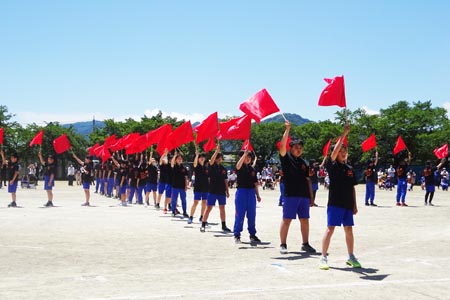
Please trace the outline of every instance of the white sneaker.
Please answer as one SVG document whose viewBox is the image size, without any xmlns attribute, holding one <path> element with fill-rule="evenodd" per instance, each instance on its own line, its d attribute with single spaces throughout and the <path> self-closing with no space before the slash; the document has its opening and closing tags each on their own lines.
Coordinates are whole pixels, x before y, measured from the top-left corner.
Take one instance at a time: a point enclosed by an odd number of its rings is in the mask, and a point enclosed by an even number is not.
<svg viewBox="0 0 450 300">
<path fill-rule="evenodd" d="M 286 244 L 282 244 L 281 246 L 280 244 L 280 253 L 283 254 L 288 254 L 287 246 Z"/>
<path fill-rule="evenodd" d="M 322 270 L 329 270 L 329 267 L 328 263 L 327 258 L 326 256 L 322 256 L 319 262 L 319 268 Z"/>
</svg>

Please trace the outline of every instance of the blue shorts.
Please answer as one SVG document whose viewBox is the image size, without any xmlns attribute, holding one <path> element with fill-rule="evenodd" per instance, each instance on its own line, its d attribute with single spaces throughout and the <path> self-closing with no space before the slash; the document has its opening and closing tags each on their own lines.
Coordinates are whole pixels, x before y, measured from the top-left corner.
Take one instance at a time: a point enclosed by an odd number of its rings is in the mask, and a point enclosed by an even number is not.
<svg viewBox="0 0 450 300">
<path fill-rule="evenodd" d="M 51 186 L 48 185 L 49 179 L 50 181 L 50 176 L 44 176 L 44 190 L 52 190 L 52 189 L 54 185 L 54 179 Z"/>
<path fill-rule="evenodd" d="M 151 192 L 156 192 L 157 190 L 157 184 L 151 183 L 147 183 L 145 186 L 145 191 L 146 193 Z"/>
<path fill-rule="evenodd" d="M 90 189 L 90 182 L 83 182 L 82 185 L 83 185 L 83 189 L 88 190 Z"/>
<path fill-rule="evenodd" d="M 426 185 L 426 192 L 431 193 L 431 192 L 435 192 L 435 186 L 433 185 Z"/>
<path fill-rule="evenodd" d="M 209 193 L 207 199 L 207 205 L 210 206 L 215 206 L 216 202 L 216 200 L 218 201 L 219 205 L 226 205 L 226 195 L 221 195 L 213 194 Z"/>
<path fill-rule="evenodd" d="M 127 186 L 127 184 L 125 184 L 122 186 L 119 185 L 119 193 L 122 195 L 126 194 Z"/>
<path fill-rule="evenodd" d="M 18 183 L 16 180 L 12 185 L 9 182 L 8 185 L 8 193 L 16 193 L 17 189 Z"/>
<path fill-rule="evenodd" d="M 319 187 L 318 183 L 312 183 L 312 189 L 313 191 L 317 191 L 319 188 Z"/>
<path fill-rule="evenodd" d="M 327 211 L 327 226 L 354 226 L 353 211 L 349 209 L 333 206 L 328 206 Z"/>
<path fill-rule="evenodd" d="M 160 183 L 162 182 L 158 183 L 158 192 L 159 194 L 163 194 L 164 192 L 165 190 L 167 195 L 167 189 L 169 185 L 170 187 L 170 184 L 166 183 Z"/>
<path fill-rule="evenodd" d="M 289 197 L 285 196 L 284 198 L 283 207 L 283 219 L 294 219 L 298 216 L 299 219 L 309 219 L 310 217 L 310 198 L 304 197 Z"/>
<path fill-rule="evenodd" d="M 206 192 L 194 192 L 194 199 L 195 201 L 202 200 L 207 200 L 208 198 L 208 193 Z"/>
</svg>

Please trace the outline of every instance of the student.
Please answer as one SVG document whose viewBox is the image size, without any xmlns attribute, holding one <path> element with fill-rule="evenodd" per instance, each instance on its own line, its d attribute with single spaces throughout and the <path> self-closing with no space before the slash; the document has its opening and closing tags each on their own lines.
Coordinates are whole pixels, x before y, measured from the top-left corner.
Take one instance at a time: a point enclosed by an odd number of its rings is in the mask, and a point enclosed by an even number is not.
<svg viewBox="0 0 450 300">
<path fill-rule="evenodd" d="M 101 164 L 99 163 L 97 163 L 94 168 L 95 177 L 96 181 L 95 185 L 95 189 L 94 193 L 98 193 L 100 188 L 100 193 L 101 191 L 100 187 L 101 183 L 101 179 L 102 175 Z"/>
<path fill-rule="evenodd" d="M 208 172 L 209 182 L 209 190 L 207 202 L 207 208 L 204 214 L 200 231 L 205 232 L 208 219 L 210 213 L 218 200 L 219 205 L 220 217 L 222 224 L 222 231 L 226 233 L 230 233 L 231 231 L 226 225 L 226 214 L 225 210 L 226 200 L 229 196 L 228 180 L 227 175 L 227 171 L 222 164 L 223 156 L 220 152 L 220 145 L 217 145 L 217 147 L 209 162 Z"/>
<path fill-rule="evenodd" d="M 245 215 L 247 215 L 248 230 L 250 235 L 250 243 L 261 243 L 260 239 L 256 235 L 256 228 L 255 224 L 256 220 L 256 201 L 260 202 L 261 200 L 258 189 L 258 182 L 255 169 L 251 165 L 252 160 L 251 153 L 245 150 L 236 165 L 237 175 L 237 190 L 235 196 L 235 212 L 234 235 L 235 243 L 239 244 L 241 241 L 241 234 L 243 227 Z"/>
<path fill-rule="evenodd" d="M 291 221 L 298 217 L 300 221 L 301 232 L 303 243 L 301 249 L 309 253 L 315 253 L 316 251 L 309 243 L 309 227 L 310 207 L 314 205 L 314 201 L 311 184 L 309 177 L 309 167 L 301 157 L 303 150 L 303 142 L 299 140 L 292 140 L 289 145 L 290 149 L 288 152 L 286 145 L 291 127 L 290 123 L 286 121 L 285 126 L 286 128 L 281 140 L 280 151 L 280 158 L 284 181 L 284 193 L 283 216 L 280 228 L 280 254 L 288 254 L 287 245 L 287 237 Z"/>
<path fill-rule="evenodd" d="M 150 161 L 147 168 L 148 178 L 146 189 L 145 188 L 146 194 L 146 203 L 148 207 L 150 205 L 149 202 L 150 193 L 152 193 L 153 199 L 153 203 L 158 210 L 160 207 L 159 203 L 157 203 L 157 196 L 156 194 L 157 190 L 158 170 L 156 166 L 156 162 L 154 158 L 152 157 L 152 153 L 150 153 L 149 161 Z"/>
<path fill-rule="evenodd" d="M 6 177 L 4 179 L 8 178 L 8 191 L 11 195 L 12 202 L 7 206 L 10 207 L 17 207 L 16 200 L 16 193 L 18 184 L 19 176 L 19 164 L 18 166 L 19 157 L 17 153 L 15 152 L 10 155 L 10 159 L 9 162 L 6 161 L 5 156 L 3 149 L 0 152 L 2 159 L 3 167 L 7 167 Z"/>
<path fill-rule="evenodd" d="M 336 226 L 344 225 L 345 238 L 349 257 L 346 264 L 355 268 L 361 268 L 361 265 L 354 255 L 354 240 L 352 228 L 354 225 L 353 215 L 358 213 L 357 207 L 355 189 L 354 187 L 357 183 L 353 168 L 346 163 L 347 157 L 347 148 L 342 142 L 348 134 L 350 129 L 347 123 L 344 128 L 344 133 L 338 141 L 335 146 L 330 159 L 327 164 L 327 170 L 330 177 L 329 195 L 328 199 L 327 218 L 327 229 L 324 235 L 322 243 L 322 256 L 319 265 L 320 269 L 325 270 L 329 270 L 328 259 L 328 251 L 332 235 Z"/>
<path fill-rule="evenodd" d="M 147 159 L 143 159 L 143 154 L 141 154 L 141 160 L 139 165 L 138 166 L 137 187 L 137 202 L 139 205 L 143 205 L 143 193 L 146 193 L 145 190 L 146 185 L 147 187 L 148 179 L 148 166 Z"/>
<path fill-rule="evenodd" d="M 75 153 L 72 153 L 74 159 L 82 166 L 80 170 L 81 170 L 81 180 L 85 195 L 85 203 L 82 204 L 82 206 L 90 206 L 90 186 L 92 182 L 93 165 L 92 158 L 90 155 L 86 156 L 84 162 L 80 159 L 79 159 Z"/>
<path fill-rule="evenodd" d="M 365 198 L 365 205 L 368 206 L 378 206 L 374 203 L 375 193 L 375 186 L 378 180 L 378 176 L 376 172 L 376 167 L 378 163 L 378 151 L 376 151 L 375 154 L 375 160 L 371 159 L 369 159 L 365 172 L 366 189 Z"/>
<path fill-rule="evenodd" d="M 128 185 L 128 204 L 133 204 L 133 199 L 136 193 L 136 197 L 137 195 L 137 185 L 138 167 L 137 162 L 136 162 L 134 157 L 133 156 L 129 157 L 129 163 L 128 168 L 129 166 L 128 173 L 128 179 L 127 177 Z M 136 203 L 137 205 L 137 200 Z"/>
<path fill-rule="evenodd" d="M 431 161 L 426 161 L 426 164 L 424 169 L 423 172 L 424 181 L 426 193 L 425 194 L 425 205 L 428 205 L 433 206 L 432 202 L 434 195 L 435 191 L 435 187 L 434 174 L 436 170 L 438 170 L 445 164 L 446 160 L 444 157 L 436 168 L 431 166 Z"/>
<path fill-rule="evenodd" d="M 161 156 L 159 164 L 160 175 L 158 185 L 158 195 L 157 204 L 159 207 L 161 200 L 162 196 L 165 191 L 165 197 L 163 214 L 167 214 L 168 209 L 167 209 L 170 204 L 171 200 L 172 193 L 171 180 L 171 168 L 168 162 L 168 151 L 167 148 L 162 156 Z"/>
<path fill-rule="evenodd" d="M 75 169 L 73 165 L 71 164 L 70 164 L 67 170 L 68 180 L 68 184 L 69 186 L 73 186 L 73 184 L 75 177 Z"/>
<path fill-rule="evenodd" d="M 118 168 L 117 181 L 118 179 L 118 190 L 119 188 L 118 194 L 120 198 L 121 203 L 119 205 L 123 206 L 127 206 L 127 191 L 126 193 L 127 188 L 128 170 L 127 161 L 120 158 L 120 162 L 118 161 L 113 157 L 112 158 L 113 162 Z"/>
<path fill-rule="evenodd" d="M 319 181 L 318 176 L 319 168 L 318 163 L 316 163 L 314 159 L 311 159 L 309 162 L 309 177 L 311 182 L 311 186 L 313 195 L 314 202 L 314 206 L 318 206 L 315 201 L 316 199 L 316 194 L 319 187 Z"/>
<path fill-rule="evenodd" d="M 186 196 L 186 192 L 188 185 L 188 176 L 187 169 L 183 166 L 182 161 L 183 163 L 183 157 L 178 153 L 176 152 L 171 161 L 172 177 L 172 190 L 171 203 L 172 215 L 173 217 L 180 213 L 177 210 L 177 200 L 179 195 L 181 200 L 183 213 L 183 218 L 188 218 L 187 209 Z"/>
<path fill-rule="evenodd" d="M 408 167 L 411 162 L 411 154 L 408 150 L 408 157 L 406 161 L 402 158 L 400 156 L 397 169 L 398 184 L 397 188 L 396 201 L 396 205 L 399 206 L 408 206 L 405 202 L 406 195 L 407 191 L 407 177 Z"/>
<path fill-rule="evenodd" d="M 199 220 L 201 223 L 207 205 L 208 189 L 208 166 L 206 162 L 206 157 L 204 153 L 200 154 L 196 150 L 196 155 L 194 159 L 194 163 L 193 164 L 195 177 L 194 186 L 194 201 L 191 208 L 190 215 L 188 220 L 188 224 L 192 224 L 195 212 L 198 205 L 201 200 L 201 211 Z"/>
<path fill-rule="evenodd" d="M 40 161 L 44 168 L 44 190 L 46 190 L 47 194 L 48 202 L 43 206 L 48 207 L 53 207 L 53 194 L 52 189 L 53 189 L 56 172 L 56 160 L 54 156 L 50 154 L 47 158 L 47 162 L 44 160 L 41 152 L 38 153 L 38 154 Z"/>
</svg>

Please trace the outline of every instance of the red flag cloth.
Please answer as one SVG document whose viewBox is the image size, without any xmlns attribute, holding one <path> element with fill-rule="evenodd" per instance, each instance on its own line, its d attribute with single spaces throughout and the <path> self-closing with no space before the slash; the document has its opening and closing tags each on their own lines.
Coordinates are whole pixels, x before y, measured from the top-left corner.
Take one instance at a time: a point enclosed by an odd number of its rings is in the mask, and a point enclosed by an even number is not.
<svg viewBox="0 0 450 300">
<path fill-rule="evenodd" d="M 222 140 L 245 140 L 250 138 L 251 128 L 251 119 L 248 115 L 244 115 L 244 116 L 230 120 L 230 121 L 220 123 L 220 131 L 217 137 Z"/>
<path fill-rule="evenodd" d="M 328 142 L 325 145 L 323 149 L 323 155 L 324 157 L 328 156 L 329 148 L 330 148 L 332 139 L 330 138 Z"/>
<path fill-rule="evenodd" d="M 3 144 L 4 136 L 4 129 L 2 128 L 0 128 L 0 144 Z"/>
<path fill-rule="evenodd" d="M 438 159 L 446 158 L 448 155 L 448 144 L 446 144 L 438 148 L 434 149 L 434 153 Z"/>
<path fill-rule="evenodd" d="M 124 136 L 118 140 L 117 141 L 115 144 L 109 146 L 112 151 L 115 151 L 120 150 L 124 148 L 131 143 L 141 135 L 138 133 L 131 133 L 129 134 Z"/>
<path fill-rule="evenodd" d="M 217 147 L 215 140 L 214 136 L 213 138 L 212 136 L 208 141 L 208 142 L 203 145 L 203 148 L 205 152 L 209 152 Z"/>
<path fill-rule="evenodd" d="M 243 144 L 241 150 L 245 151 L 246 150 L 250 151 L 254 151 L 254 149 L 251 144 L 250 142 L 251 141 L 247 139 Z"/>
<path fill-rule="evenodd" d="M 110 136 L 105 139 L 104 144 L 105 147 L 108 148 L 113 145 L 117 142 L 116 135 L 114 134 Z"/>
<path fill-rule="evenodd" d="M 102 154 L 103 150 L 105 147 L 104 145 L 100 145 L 98 146 L 94 149 L 92 151 L 95 156 L 100 158 Z"/>
<path fill-rule="evenodd" d="M 71 148 L 70 142 L 66 134 L 64 134 L 54 140 L 53 142 L 53 146 L 56 153 L 59 154 L 63 153 L 67 151 Z"/>
<path fill-rule="evenodd" d="M 166 133 L 160 137 L 159 141 L 157 142 L 157 146 L 156 151 L 161 155 L 163 155 L 166 148 L 169 151 L 173 150 L 174 148 L 171 141 L 171 138 L 170 138 L 173 131 L 172 132 L 172 127 L 170 124 L 170 127 L 167 127 L 171 130 L 169 131 L 166 130 L 168 129 L 165 129 Z"/>
<path fill-rule="evenodd" d="M 363 141 L 361 145 L 362 147 L 362 151 L 365 152 L 366 152 L 376 147 L 377 146 L 376 142 L 376 138 L 375 134 L 372 134 L 371 136 L 364 141 Z"/>
<path fill-rule="evenodd" d="M 198 125 L 193 129 L 196 133 L 196 144 L 198 144 L 203 141 L 207 139 L 216 137 L 217 134 L 219 130 L 218 114 L 219 113 L 215 112 L 210 115 Z"/>
<path fill-rule="evenodd" d="M 343 141 L 343 143 L 347 148 L 348 146 L 348 140 L 346 135 Z M 336 143 L 339 141 L 340 137 L 339 136 L 336 140 Z"/>
<path fill-rule="evenodd" d="M 340 107 L 346 107 L 345 87 L 344 84 L 344 75 L 340 76 L 336 76 L 335 78 L 331 79 L 326 78 L 324 79 L 328 84 L 321 93 L 318 104 L 320 106 L 329 106 L 336 105 Z"/>
<path fill-rule="evenodd" d="M 128 138 L 124 143 L 124 147 L 126 150 L 126 154 L 133 154 L 138 152 L 137 142 L 141 137 L 139 133 L 136 134 L 138 135 L 134 135 Z"/>
<path fill-rule="evenodd" d="M 399 136 L 397 140 L 396 144 L 393 150 L 393 154 L 395 155 L 402 151 L 403 150 L 407 148 L 407 147 L 403 140 L 401 136 Z"/>
<path fill-rule="evenodd" d="M 193 136 L 192 126 L 190 121 L 187 121 L 174 130 L 170 136 L 170 141 L 172 144 L 173 149 L 190 142 L 194 140 L 194 134 Z"/>
<path fill-rule="evenodd" d="M 156 129 L 151 131 L 146 134 L 148 146 L 158 143 L 172 132 L 172 125 L 170 124 L 165 124 Z"/>
<path fill-rule="evenodd" d="M 289 150 L 290 148 L 289 143 L 290 145 L 291 140 L 291 137 L 289 136 L 286 142 L 286 150 Z M 281 139 L 278 143 L 277 141 L 277 147 L 279 151 L 281 147 Z"/>
<path fill-rule="evenodd" d="M 100 152 L 100 156 L 102 160 L 103 163 L 109 159 L 110 157 L 111 159 L 111 154 L 106 145 L 105 144 L 102 148 L 102 151 Z"/>
<path fill-rule="evenodd" d="M 242 111 L 253 119 L 259 124 L 261 119 L 272 114 L 280 111 L 280 110 L 266 89 L 262 89 L 262 90 L 258 92 L 254 95 L 245 101 L 240 105 L 240 110 Z"/>
<path fill-rule="evenodd" d="M 100 147 L 100 145 L 101 144 L 97 143 L 96 144 L 88 148 L 88 154 L 91 156 L 95 155 L 95 152 L 98 147 Z"/>
<path fill-rule="evenodd" d="M 29 145 L 31 148 L 34 145 L 42 145 L 43 135 L 43 130 L 40 131 L 40 132 L 35 135 L 35 136 L 31 141 Z"/>
</svg>

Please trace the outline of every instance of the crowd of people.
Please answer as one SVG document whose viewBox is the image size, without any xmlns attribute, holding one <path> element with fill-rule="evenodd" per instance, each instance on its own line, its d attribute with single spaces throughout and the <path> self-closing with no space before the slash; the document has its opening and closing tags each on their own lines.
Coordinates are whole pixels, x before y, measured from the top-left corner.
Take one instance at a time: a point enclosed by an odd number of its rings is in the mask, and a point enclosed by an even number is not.
<svg viewBox="0 0 450 300">
<path fill-rule="evenodd" d="M 125 156 L 116 151 L 107 162 L 94 164 L 93 157 L 88 155 L 82 160 L 73 152 L 72 157 L 81 166 L 77 168 L 71 164 L 67 169 L 68 183 L 71 187 L 75 181 L 83 187 L 85 199 L 81 206 L 91 207 L 91 187 L 94 186 L 94 192 L 110 198 L 118 198 L 120 207 L 132 204 L 153 206 L 166 214 L 170 213 L 174 217 L 179 215 L 186 219 L 188 224 L 192 224 L 197 215 L 201 223 L 199 232 L 205 232 L 208 227 L 209 216 L 213 208 L 218 204 L 220 215 L 222 231 L 226 233 L 233 233 L 236 243 L 240 243 L 245 217 L 247 220 L 250 243 L 261 243 L 256 234 L 256 205 L 261 199 L 258 188 L 271 189 L 280 186 L 280 204 L 283 208 L 280 229 L 280 254 L 288 254 L 287 239 L 291 221 L 298 218 L 300 223 L 300 232 L 303 242 L 301 249 L 307 253 L 317 253 L 309 242 L 309 227 L 310 207 L 317 206 L 314 198 L 321 182 L 329 191 L 327 210 L 327 225 L 322 241 L 322 254 L 319 267 L 324 270 L 329 269 L 327 252 L 336 226 L 343 226 L 348 253 L 347 265 L 360 269 L 361 265 L 354 254 L 353 217 L 358 211 L 355 191 L 354 187 L 357 183 L 355 171 L 347 162 L 347 145 L 343 142 L 351 128 L 346 124 L 342 135 L 337 141 L 330 156 L 324 157 L 321 164 L 313 160 L 306 161 L 302 158 L 303 150 L 303 141 L 294 139 L 288 141 L 290 130 L 290 123 L 286 122 L 279 149 L 280 167 L 265 167 L 259 172 L 255 171 L 256 155 L 248 150 L 241 151 L 239 160 L 230 171 L 223 166 L 223 157 L 219 144 L 208 160 L 206 154 L 196 151 L 191 176 L 189 168 L 183 163 L 183 154 L 177 151 L 170 153 L 166 150 L 157 162 L 152 151 Z M 406 206 L 406 195 L 408 190 L 412 190 L 416 175 L 409 167 L 411 160 L 411 154 L 408 150 L 406 157 L 399 156 L 389 168 L 377 172 L 378 152 L 375 152 L 375 158 L 368 161 L 364 174 L 366 187 L 365 206 L 375 206 L 375 185 L 390 190 L 397 182 L 396 206 Z M 448 173 L 445 168 L 447 160 L 443 158 L 438 165 L 433 167 L 429 160 L 423 170 L 422 187 L 425 191 L 425 205 L 432 205 L 436 182 L 444 190 L 448 189 Z M 47 195 L 46 207 L 53 207 L 53 191 L 56 175 L 56 157 L 51 154 L 44 157 L 40 151 L 38 155 L 40 166 L 29 166 L 29 175 L 38 178 L 35 170 L 42 170 L 43 178 L 43 187 Z M 10 207 L 16 207 L 16 194 L 19 177 L 19 156 L 16 152 L 11 154 L 8 161 L 1 149 L 2 167 L 2 180 L 6 179 L 11 199 Z M 233 230 L 229 229 L 226 223 L 226 209 L 227 201 L 232 187 L 236 187 L 234 199 L 235 209 Z M 193 187 L 194 199 L 191 207 L 187 208 L 186 191 Z"/>
</svg>

